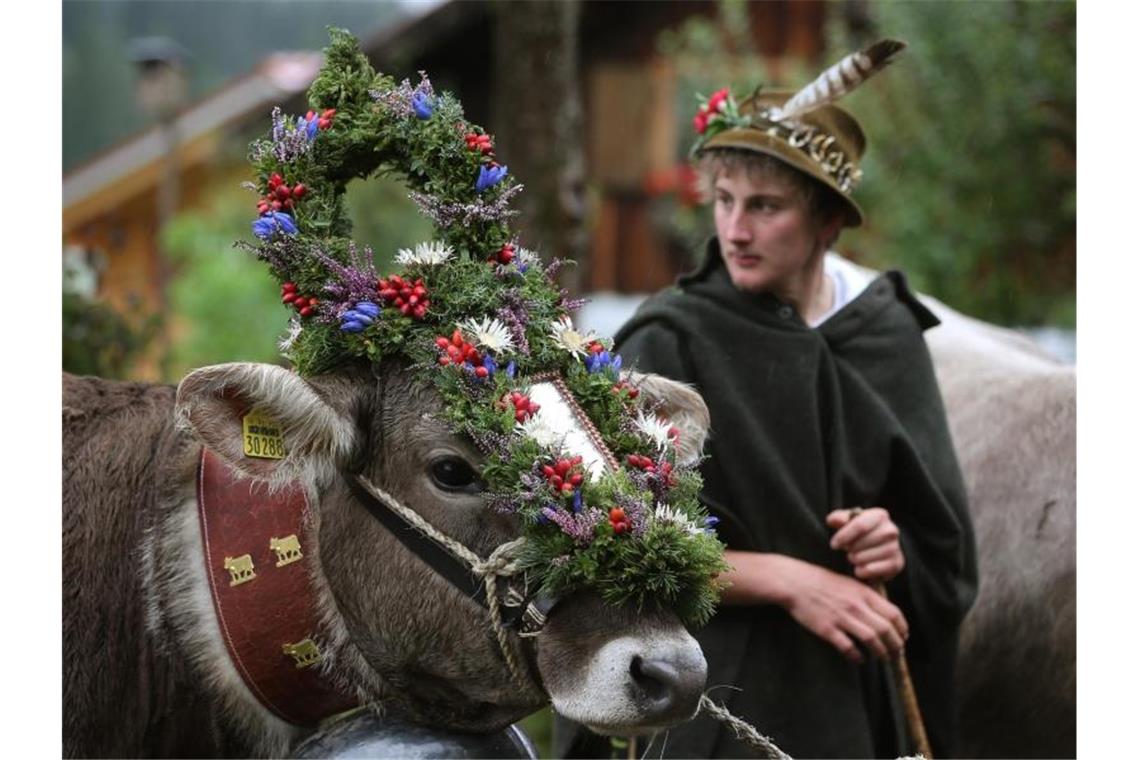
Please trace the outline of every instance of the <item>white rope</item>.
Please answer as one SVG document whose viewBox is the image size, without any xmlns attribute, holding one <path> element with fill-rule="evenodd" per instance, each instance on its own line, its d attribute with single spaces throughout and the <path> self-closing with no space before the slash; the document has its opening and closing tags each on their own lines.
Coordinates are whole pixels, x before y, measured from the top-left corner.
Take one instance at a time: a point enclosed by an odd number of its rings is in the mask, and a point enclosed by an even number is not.
<svg viewBox="0 0 1140 760">
<path fill-rule="evenodd" d="M 497 585 L 497 577 L 509 578 L 521 572 L 516 559 L 527 540 L 522 537 L 499 545 L 485 561 L 461 543 L 442 533 L 413 510 L 409 508 L 362 476 L 357 476 L 358 482 L 378 499 L 416 528 L 451 551 L 454 555 L 467 563 L 473 572 L 484 580 L 492 628 L 513 678 L 524 689 L 533 689 L 546 696 L 540 684 L 529 676 L 529 670 L 521 662 L 522 656 L 502 621 Z"/>
<path fill-rule="evenodd" d="M 715 719 L 724 723 L 731 729 L 736 738 L 743 741 L 762 752 L 765 758 L 772 760 L 791 760 L 789 755 L 785 753 L 769 738 L 764 736 L 753 726 L 741 719 L 733 715 L 726 709 L 716 704 L 706 695 L 702 695 L 700 703 L 700 709 Z"/>
</svg>

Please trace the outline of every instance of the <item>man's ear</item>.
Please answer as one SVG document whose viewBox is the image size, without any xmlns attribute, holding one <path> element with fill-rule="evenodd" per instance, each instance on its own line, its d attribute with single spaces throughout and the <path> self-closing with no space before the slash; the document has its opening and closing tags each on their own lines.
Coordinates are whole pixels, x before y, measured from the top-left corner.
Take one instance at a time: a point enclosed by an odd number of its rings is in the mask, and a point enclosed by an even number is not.
<svg viewBox="0 0 1140 760">
<path fill-rule="evenodd" d="M 656 374 L 646 374 L 630 371 L 623 374 L 650 402 L 660 404 L 657 413 L 671 422 L 681 432 L 677 444 L 677 464 L 693 465 L 700 459 L 709 430 L 710 420 L 708 409 L 700 394 L 687 385 Z"/>
<path fill-rule="evenodd" d="M 310 384 L 294 373 L 272 364 L 232 363 L 206 367 L 190 372 L 178 386 L 175 408 L 176 424 L 240 472 L 276 486 L 297 478 L 312 484 L 327 481 L 350 456 L 354 446 L 355 431 L 352 422 L 319 396 Z M 276 459 L 247 456 L 244 447 L 243 418 L 254 409 L 276 426 L 284 445 L 284 457 Z"/>
</svg>

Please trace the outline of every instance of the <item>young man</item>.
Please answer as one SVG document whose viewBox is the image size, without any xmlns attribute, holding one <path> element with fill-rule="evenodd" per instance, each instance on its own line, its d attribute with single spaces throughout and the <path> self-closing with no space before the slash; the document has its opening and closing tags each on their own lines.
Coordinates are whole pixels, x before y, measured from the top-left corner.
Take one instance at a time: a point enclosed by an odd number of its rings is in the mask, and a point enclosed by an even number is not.
<svg viewBox="0 0 1140 760">
<path fill-rule="evenodd" d="M 706 451 L 704 500 L 717 517 L 732 567 L 720 610 L 711 624 L 697 634 L 709 662 L 708 695 L 751 723 L 793 757 L 892 757 L 913 752 L 886 660 L 904 646 L 935 756 L 953 753 L 953 677 L 958 627 L 974 598 L 977 578 L 972 530 L 940 395 L 922 332 L 937 323 L 894 271 L 873 280 L 828 252 L 843 227 L 861 224 L 862 212 L 850 197 L 866 139 L 853 116 L 832 104 L 821 105 L 788 121 L 778 117 L 790 94 L 767 91 L 737 105 L 725 94 L 707 113 L 698 154 L 701 175 L 713 203 L 716 231 L 701 266 L 670 290 L 650 298 L 615 338 L 626 363 L 693 384 L 710 406 L 713 433 Z M 742 757 L 755 753 L 705 716 L 669 732 L 663 754 L 676 757 Z M 875 592 L 874 583 L 886 583 L 888 599 Z M 660 754 L 660 736 L 649 753 Z"/>
</svg>

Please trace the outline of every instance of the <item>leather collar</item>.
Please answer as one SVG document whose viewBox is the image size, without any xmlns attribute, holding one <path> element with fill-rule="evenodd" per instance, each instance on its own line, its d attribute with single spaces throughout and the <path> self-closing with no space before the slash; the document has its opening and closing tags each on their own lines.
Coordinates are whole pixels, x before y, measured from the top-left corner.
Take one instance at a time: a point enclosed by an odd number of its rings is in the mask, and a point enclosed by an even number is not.
<svg viewBox="0 0 1140 760">
<path fill-rule="evenodd" d="M 312 726 L 324 718 L 359 706 L 355 698 L 338 690 L 322 672 L 321 663 L 326 651 L 326 639 L 317 614 L 317 594 L 310 575 L 316 552 L 305 492 L 294 482 L 271 497 L 265 485 L 237 475 L 215 455 L 203 447 L 198 480 L 198 508 L 207 569 L 216 617 L 230 658 L 249 689 L 267 709 L 290 724 Z"/>
</svg>

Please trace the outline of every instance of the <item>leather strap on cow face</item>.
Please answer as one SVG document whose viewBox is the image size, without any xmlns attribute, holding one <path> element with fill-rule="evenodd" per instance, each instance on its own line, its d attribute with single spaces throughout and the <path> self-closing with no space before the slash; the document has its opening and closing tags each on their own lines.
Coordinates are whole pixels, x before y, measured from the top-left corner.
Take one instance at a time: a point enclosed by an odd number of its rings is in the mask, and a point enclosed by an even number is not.
<svg viewBox="0 0 1140 760">
<path fill-rule="evenodd" d="M 359 705 L 355 697 L 338 690 L 325 674 L 329 654 L 317 610 L 318 595 L 312 579 L 315 541 L 305 517 L 307 510 L 306 492 L 296 483 L 270 495 L 267 485 L 240 476 L 208 450 L 203 447 L 198 478 L 198 508 L 207 574 L 220 633 L 233 664 L 251 693 L 270 711 L 289 724 L 312 727 L 321 720 Z"/>
<path fill-rule="evenodd" d="M 381 498 L 380 490 L 364 479 L 347 476 L 346 480 L 353 494 L 385 528 L 407 548 L 465 596 L 477 602 L 485 609 L 489 609 L 485 578 L 474 570 L 470 561 L 460 556 L 440 540 L 435 539 L 422 527 L 427 523 L 421 520 L 414 522 L 405 516 L 410 510 L 391 498 Z M 536 636 L 545 624 L 550 612 L 559 600 L 531 588 L 518 574 L 502 577 L 504 587 L 500 591 L 500 603 L 505 609 L 502 619 L 504 626 L 524 637 Z"/>
</svg>

